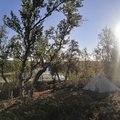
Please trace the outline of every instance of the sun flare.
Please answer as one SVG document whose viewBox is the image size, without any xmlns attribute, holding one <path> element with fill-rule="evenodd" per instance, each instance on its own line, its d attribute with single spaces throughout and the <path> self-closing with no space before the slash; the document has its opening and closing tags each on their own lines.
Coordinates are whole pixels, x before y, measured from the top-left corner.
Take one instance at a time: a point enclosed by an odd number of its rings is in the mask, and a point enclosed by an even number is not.
<svg viewBox="0 0 120 120">
<path fill-rule="evenodd" d="M 116 27 L 115 32 L 116 36 L 120 41 L 120 22 Z"/>
</svg>

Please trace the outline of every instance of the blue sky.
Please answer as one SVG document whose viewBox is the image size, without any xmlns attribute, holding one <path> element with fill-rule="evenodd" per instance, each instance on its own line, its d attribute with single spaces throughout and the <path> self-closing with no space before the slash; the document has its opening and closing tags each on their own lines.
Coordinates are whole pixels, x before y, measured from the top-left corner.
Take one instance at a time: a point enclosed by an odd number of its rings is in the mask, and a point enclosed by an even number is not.
<svg viewBox="0 0 120 120">
<path fill-rule="evenodd" d="M 109 27 L 113 29 L 117 28 L 116 27 L 120 22 L 120 0 L 84 0 L 83 5 L 83 7 L 79 9 L 79 11 L 83 16 L 84 19 L 87 19 L 87 21 L 84 21 L 81 27 L 77 28 L 74 29 L 71 33 L 71 39 L 74 39 L 79 42 L 80 49 L 83 49 L 85 46 L 90 52 L 97 46 L 98 40 L 98 35 L 105 26 Z M 7 0 L 0 0 L 0 25 L 3 25 L 3 20 L 2 22 L 3 15 L 7 15 L 9 16 L 11 10 L 14 10 L 12 11 L 16 14 L 20 13 L 17 11 L 19 10 L 21 6 L 20 7 L 21 0 L 10 0 L 10 2 Z M 55 24 L 58 23 L 59 18 L 62 17 L 60 14 L 55 13 L 50 19 L 45 22 L 45 26 L 53 25 L 57 25 Z M 8 28 L 9 36 L 11 36 L 15 33 L 9 29 Z"/>
<path fill-rule="evenodd" d="M 89 21 L 84 22 L 81 28 L 77 29 L 75 33 L 79 35 L 76 38 L 77 41 L 79 41 L 79 45 L 82 47 L 86 46 L 91 52 L 95 46 L 96 48 L 96 46 L 98 42 L 98 35 L 105 26 L 112 28 L 114 30 L 116 27 L 120 22 L 120 0 L 84 0 L 83 5 L 85 5 L 81 9 L 80 11 L 84 18 L 85 18 Z M 73 38 L 75 35 L 74 33 Z"/>
</svg>

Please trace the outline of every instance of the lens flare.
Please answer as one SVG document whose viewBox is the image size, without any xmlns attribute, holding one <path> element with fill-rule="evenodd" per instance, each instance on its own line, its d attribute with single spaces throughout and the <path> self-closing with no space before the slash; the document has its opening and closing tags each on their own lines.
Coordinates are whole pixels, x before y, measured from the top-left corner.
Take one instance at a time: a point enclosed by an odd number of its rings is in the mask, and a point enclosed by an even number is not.
<svg viewBox="0 0 120 120">
<path fill-rule="evenodd" d="M 115 33 L 115 34 L 118 40 L 119 39 L 120 41 L 120 23 L 116 26 Z"/>
</svg>

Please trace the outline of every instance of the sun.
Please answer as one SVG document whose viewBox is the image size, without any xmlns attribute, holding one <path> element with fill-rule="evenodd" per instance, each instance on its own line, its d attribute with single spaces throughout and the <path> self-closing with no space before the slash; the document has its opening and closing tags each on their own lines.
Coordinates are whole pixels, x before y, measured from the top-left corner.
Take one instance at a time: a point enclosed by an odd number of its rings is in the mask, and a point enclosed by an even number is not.
<svg viewBox="0 0 120 120">
<path fill-rule="evenodd" d="M 115 33 L 116 37 L 120 40 L 120 23 L 116 26 Z"/>
</svg>

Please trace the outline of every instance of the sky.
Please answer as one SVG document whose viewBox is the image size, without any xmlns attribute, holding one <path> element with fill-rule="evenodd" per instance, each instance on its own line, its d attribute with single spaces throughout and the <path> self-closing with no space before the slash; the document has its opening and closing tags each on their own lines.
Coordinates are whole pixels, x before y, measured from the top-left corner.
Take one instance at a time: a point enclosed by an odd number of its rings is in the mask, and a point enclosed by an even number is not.
<svg viewBox="0 0 120 120">
<path fill-rule="evenodd" d="M 95 47 L 97 46 L 98 42 L 98 35 L 104 27 L 108 27 L 113 29 L 114 30 L 116 29 L 116 25 L 117 27 L 119 23 L 120 25 L 120 0 L 84 0 L 83 3 L 83 7 L 79 9 L 79 12 L 82 16 L 83 14 L 83 19 L 85 20 L 81 26 L 73 30 L 70 35 L 70 38 L 75 40 L 78 41 L 81 50 L 82 49 L 85 47 L 87 48 L 89 52 L 92 52 Z M 0 0 L 0 25 L 3 25 L 3 15 L 5 15 L 9 16 L 11 10 L 17 15 L 19 14 L 18 10 L 21 8 L 20 3 L 21 5 L 21 0 Z M 52 17 L 50 17 L 50 19 L 45 22 L 46 29 L 49 26 L 56 25 L 61 17 L 63 17 L 63 16 L 57 13 L 54 13 Z M 9 35 L 10 37 L 15 33 L 9 29 L 8 30 Z"/>
</svg>

